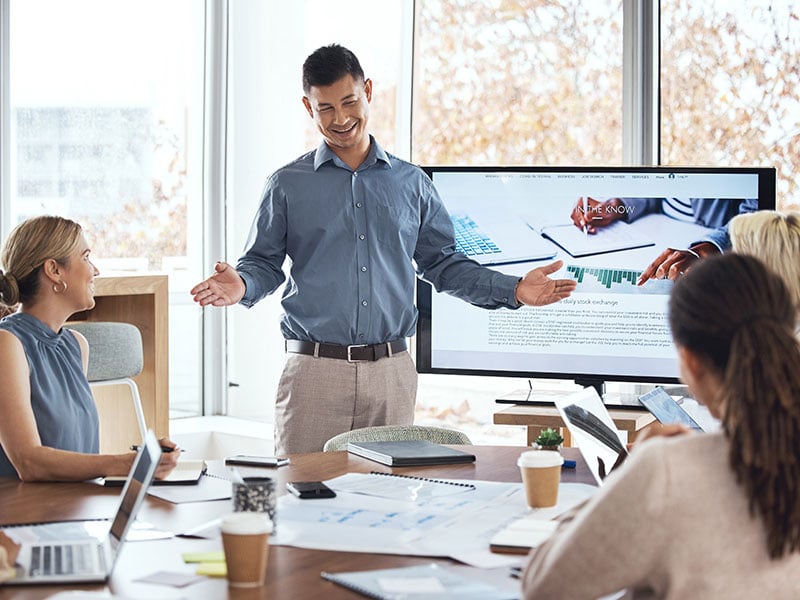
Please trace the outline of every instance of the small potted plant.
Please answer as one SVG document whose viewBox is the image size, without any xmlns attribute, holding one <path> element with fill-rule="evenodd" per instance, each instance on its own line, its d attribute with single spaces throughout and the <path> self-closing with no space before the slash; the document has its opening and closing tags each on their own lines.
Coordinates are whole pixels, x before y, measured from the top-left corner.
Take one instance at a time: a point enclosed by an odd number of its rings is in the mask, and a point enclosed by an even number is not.
<svg viewBox="0 0 800 600">
<path fill-rule="evenodd" d="M 539 435 L 534 442 L 534 446 L 539 449 L 546 450 L 551 450 L 558 451 L 563 441 L 563 438 L 556 429 L 548 428 L 541 431 Z"/>
</svg>

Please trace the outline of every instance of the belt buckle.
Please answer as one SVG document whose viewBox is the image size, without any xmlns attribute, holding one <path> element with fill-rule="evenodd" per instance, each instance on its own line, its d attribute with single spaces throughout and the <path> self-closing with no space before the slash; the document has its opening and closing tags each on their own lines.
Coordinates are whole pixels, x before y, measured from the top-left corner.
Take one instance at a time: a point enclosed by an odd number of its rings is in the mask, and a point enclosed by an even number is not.
<svg viewBox="0 0 800 600">
<path fill-rule="evenodd" d="M 352 363 L 353 362 L 368 362 L 368 359 L 353 359 L 351 353 L 353 348 L 363 348 L 369 346 L 366 344 L 362 344 L 358 345 L 347 345 L 347 361 Z"/>
</svg>

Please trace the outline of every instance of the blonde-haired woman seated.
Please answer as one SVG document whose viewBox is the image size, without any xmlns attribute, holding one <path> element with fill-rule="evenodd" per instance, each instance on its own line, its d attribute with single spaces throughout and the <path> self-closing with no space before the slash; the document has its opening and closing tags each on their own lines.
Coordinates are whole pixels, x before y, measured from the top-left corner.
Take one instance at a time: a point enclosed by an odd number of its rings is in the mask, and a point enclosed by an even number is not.
<svg viewBox="0 0 800 600">
<path fill-rule="evenodd" d="M 43 216 L 30 219 L 17 226 L 6 240 L 0 259 L 0 308 L 11 314 L 0 320 L 0 457 L 0 477 L 17 477 L 24 481 L 79 481 L 97 477 L 127 475 L 135 457 L 135 452 L 113 455 L 99 453 L 98 415 L 85 373 L 88 365 L 88 344 L 81 334 L 62 327 L 73 313 L 94 308 L 94 279 L 98 272 L 90 259 L 90 250 L 79 224 L 57 216 Z M 176 466 L 178 452 L 163 454 L 156 476 L 164 477 Z M 174 442 L 162 438 L 163 446 L 175 448 Z M 19 310 L 11 312 L 19 304 Z"/>
<path fill-rule="evenodd" d="M 759 211 L 734 217 L 729 224 L 729 232 L 733 252 L 750 255 L 760 259 L 775 272 L 782 277 L 793 298 L 798 311 L 798 332 L 800 332 L 800 213 L 796 212 Z"/>
<path fill-rule="evenodd" d="M 669 320 L 679 359 L 680 374 L 695 398 L 724 423 L 722 432 L 654 438 L 637 445 L 625 463 L 609 475 L 602 488 L 543 545 L 532 551 L 523 578 L 524 599 L 593 599 L 625 589 L 629 598 L 700 599 L 764 598 L 793 600 L 800 597 L 800 348 L 794 333 L 795 307 L 783 280 L 754 257 L 732 253 L 702 260 L 674 284 L 669 303 Z"/>
</svg>

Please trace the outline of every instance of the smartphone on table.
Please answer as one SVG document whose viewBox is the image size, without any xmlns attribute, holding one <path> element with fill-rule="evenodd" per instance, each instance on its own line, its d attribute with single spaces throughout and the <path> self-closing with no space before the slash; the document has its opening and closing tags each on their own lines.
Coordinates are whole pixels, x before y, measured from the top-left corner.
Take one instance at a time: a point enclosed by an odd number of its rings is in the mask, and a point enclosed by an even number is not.
<svg viewBox="0 0 800 600">
<path fill-rule="evenodd" d="M 332 498 L 336 497 L 336 493 L 324 483 L 320 481 L 313 481 L 309 482 L 291 482 L 287 483 L 287 490 L 294 495 L 302 499 L 315 499 Z"/>
<path fill-rule="evenodd" d="M 261 456 L 253 455 L 240 455 L 242 454 L 229 457 L 225 459 L 225 465 L 237 465 L 263 467 L 278 467 L 288 465 L 290 461 L 288 457 Z"/>
</svg>

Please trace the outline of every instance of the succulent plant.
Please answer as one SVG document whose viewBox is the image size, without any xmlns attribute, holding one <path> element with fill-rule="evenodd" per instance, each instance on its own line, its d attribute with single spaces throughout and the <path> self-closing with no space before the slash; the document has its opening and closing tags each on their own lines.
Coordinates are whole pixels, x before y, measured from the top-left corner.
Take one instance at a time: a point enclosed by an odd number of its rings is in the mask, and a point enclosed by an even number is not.
<svg viewBox="0 0 800 600">
<path fill-rule="evenodd" d="M 548 428 L 541 431 L 535 442 L 536 446 L 549 448 L 558 447 L 563 442 L 563 438 L 556 429 Z"/>
</svg>

